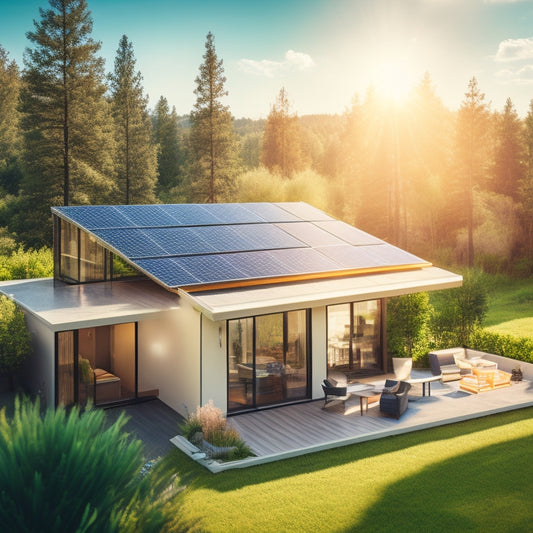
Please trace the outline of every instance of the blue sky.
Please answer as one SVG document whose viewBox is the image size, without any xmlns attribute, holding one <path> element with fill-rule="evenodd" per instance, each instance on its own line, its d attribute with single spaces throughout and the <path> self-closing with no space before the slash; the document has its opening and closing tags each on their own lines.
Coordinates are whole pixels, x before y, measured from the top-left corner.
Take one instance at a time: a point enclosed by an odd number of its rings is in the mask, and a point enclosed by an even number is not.
<svg viewBox="0 0 533 533">
<path fill-rule="evenodd" d="M 212 30 L 218 55 L 223 59 L 229 94 L 226 101 L 235 117 L 265 118 L 281 87 L 286 88 L 294 111 L 299 114 L 343 112 L 355 94 L 363 95 L 370 84 L 393 96 L 401 96 L 428 71 L 433 79 L 438 94 L 449 108 L 456 109 L 463 98 L 469 80 L 475 75 L 493 110 L 501 110 L 507 97 L 511 98 L 520 114 L 524 115 L 533 96 L 533 0 L 224 0 L 87 0 L 93 19 L 93 37 L 102 42 L 101 54 L 106 60 L 106 69 L 111 71 L 120 37 L 125 33 L 133 43 L 138 68 L 144 77 L 144 86 L 152 105 L 163 94 L 181 115 L 189 113 L 194 103 L 194 82 L 204 51 L 205 35 Z M 39 7 L 49 7 L 46 0 L 0 0 L 0 43 L 21 67 L 24 48 L 30 44 L 25 36 L 39 17 Z"/>
</svg>

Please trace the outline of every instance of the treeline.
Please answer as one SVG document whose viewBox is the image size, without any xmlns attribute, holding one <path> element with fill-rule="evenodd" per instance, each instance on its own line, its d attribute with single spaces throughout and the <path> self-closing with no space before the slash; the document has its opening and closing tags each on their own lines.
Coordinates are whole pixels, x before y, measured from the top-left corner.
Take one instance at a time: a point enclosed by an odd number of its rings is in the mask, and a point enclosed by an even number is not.
<svg viewBox="0 0 533 533">
<path fill-rule="evenodd" d="M 135 60 L 133 45 L 125 35 L 119 40 L 113 71 L 105 73 L 99 44 L 91 38 L 92 21 L 86 0 L 59 0 L 50 3 L 27 36 L 29 41 L 22 71 L 0 46 L 0 227 L 4 227 L 2 235 L 28 247 L 38 248 L 51 243 L 50 205 L 247 201 L 307 201 L 358 227 L 434 262 L 481 267 L 488 271 L 527 275 L 533 274 L 533 104 L 525 120 L 519 117 L 510 98 L 502 111 L 491 110 L 474 78 L 469 82 L 459 111 L 451 111 L 443 105 L 427 73 L 404 103 L 385 102 L 371 87 L 362 98 L 356 96 L 342 115 L 298 116 L 292 112 L 288 93 L 282 87 L 266 120 L 235 119 L 223 101 L 227 93 L 222 59 L 217 55 L 213 35 L 209 32 L 195 82 L 196 103 L 189 114 L 180 116 L 163 95 L 151 110 Z"/>
</svg>

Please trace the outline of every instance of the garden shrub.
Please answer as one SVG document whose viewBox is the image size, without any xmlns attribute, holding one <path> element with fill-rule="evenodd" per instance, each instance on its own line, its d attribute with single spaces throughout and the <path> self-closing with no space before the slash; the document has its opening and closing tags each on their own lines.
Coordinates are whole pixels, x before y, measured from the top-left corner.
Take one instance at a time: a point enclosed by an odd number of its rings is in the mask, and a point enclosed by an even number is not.
<svg viewBox="0 0 533 533">
<path fill-rule="evenodd" d="M 39 402 L 34 403 L 16 398 L 14 417 L 10 420 L 6 418 L 5 409 L 0 412 L 0 520 L 2 530 L 21 532 L 49 531 L 82 532 L 91 531 L 108 532 L 124 530 L 147 531 L 160 531 L 166 521 L 162 508 L 163 503 L 152 495 L 148 478 L 142 479 L 139 473 L 144 461 L 140 441 L 131 439 L 123 430 L 126 419 L 122 414 L 113 425 L 107 428 L 102 410 L 93 409 L 80 413 L 76 406 L 67 413 L 63 408 L 47 410 L 44 416 L 40 415 Z"/>
<path fill-rule="evenodd" d="M 235 448 L 227 453 L 217 455 L 218 458 L 234 460 L 243 458 L 252 455 L 250 448 L 244 443 L 235 429 L 227 427 L 225 418 L 219 408 L 215 407 L 213 401 L 211 400 L 203 406 L 198 406 L 195 413 L 189 415 L 184 423 L 180 426 L 180 430 L 183 436 L 195 444 L 202 444 L 199 442 L 195 442 L 196 434 L 201 433 L 204 440 L 211 445 L 222 448 Z"/>
<path fill-rule="evenodd" d="M 423 292 L 404 295 L 388 299 L 387 305 L 387 346 L 394 357 L 412 357 L 415 362 L 422 361 L 428 350 L 428 325 L 432 311 L 428 294 Z"/>
<path fill-rule="evenodd" d="M 525 337 L 517 337 L 488 331 L 481 328 L 475 328 L 470 337 L 469 347 L 478 350 L 526 362 L 533 363 L 533 339 Z"/>
<path fill-rule="evenodd" d="M 53 277 L 53 254 L 51 249 L 44 247 L 38 250 L 30 250 L 26 251 L 21 247 L 10 255 L 6 256 L 0 256 L 0 280 L 24 279 Z"/>
<path fill-rule="evenodd" d="M 0 372 L 7 372 L 12 373 L 17 371 L 21 367 L 25 360 L 31 349 L 31 344 L 30 335 L 27 329 L 23 312 L 18 307 L 14 302 L 7 297 L 2 295 L 0 298 Z"/>
</svg>

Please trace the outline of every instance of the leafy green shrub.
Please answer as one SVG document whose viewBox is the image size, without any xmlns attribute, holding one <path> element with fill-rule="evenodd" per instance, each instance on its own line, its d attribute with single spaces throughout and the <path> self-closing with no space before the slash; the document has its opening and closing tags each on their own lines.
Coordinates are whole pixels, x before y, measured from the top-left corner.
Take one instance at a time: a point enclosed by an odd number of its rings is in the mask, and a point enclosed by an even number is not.
<svg viewBox="0 0 533 533">
<path fill-rule="evenodd" d="M 38 250 L 30 250 L 26 251 L 21 247 L 8 256 L 0 256 L 0 280 L 25 279 L 48 277 L 53 277 L 53 254 L 51 249 L 44 247 Z"/>
<path fill-rule="evenodd" d="M 457 288 L 438 291 L 432 294 L 431 301 L 435 310 L 430 323 L 431 334 L 437 347 L 441 346 L 470 345 L 470 337 L 474 329 L 481 325 L 488 309 L 488 284 L 486 276 L 480 271 L 474 269 L 463 272 L 463 285 Z"/>
<path fill-rule="evenodd" d="M 475 328 L 470 337 L 469 347 L 478 350 L 496 354 L 521 361 L 533 363 L 533 339 L 524 337 L 514 337 L 510 335 L 506 335 L 488 331 L 481 328 Z"/>
<path fill-rule="evenodd" d="M 399 296 L 389 299 L 387 303 L 387 342 L 390 352 L 396 357 L 412 357 L 414 361 L 422 360 L 428 349 L 428 324 L 431 316 L 432 310 L 427 293 L 416 293 Z"/>
<path fill-rule="evenodd" d="M 154 498 L 147 478 L 141 479 L 139 472 L 144 461 L 140 441 L 130 439 L 123 429 L 126 419 L 122 414 L 112 426 L 106 427 L 103 410 L 90 410 L 81 414 L 76 407 L 68 413 L 62 408 L 47 411 L 42 418 L 38 404 L 16 398 L 13 420 L 7 420 L 4 409 L 0 414 L 0 522 L 4 531 L 30 532 L 41 531 L 70 531 L 74 532 L 131 530 L 140 531 L 160 531 L 166 520 L 160 500 Z"/>
<path fill-rule="evenodd" d="M 31 344 L 30 335 L 26 327 L 24 315 L 14 302 L 5 296 L 0 296 L 0 372 L 15 372 L 21 367 L 31 349 Z"/>
</svg>

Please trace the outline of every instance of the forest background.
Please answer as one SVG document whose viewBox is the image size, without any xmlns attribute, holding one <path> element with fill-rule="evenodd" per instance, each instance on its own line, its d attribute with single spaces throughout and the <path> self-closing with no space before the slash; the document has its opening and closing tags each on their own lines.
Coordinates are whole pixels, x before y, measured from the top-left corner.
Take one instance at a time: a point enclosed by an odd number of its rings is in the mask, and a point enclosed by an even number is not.
<svg viewBox="0 0 533 533">
<path fill-rule="evenodd" d="M 306 201 L 351 224 L 437 264 L 477 266 L 488 272 L 524 277 L 533 274 L 533 102 L 526 117 L 519 117 L 510 97 L 502 110 L 492 110 L 475 78 L 469 81 L 459 110 L 445 108 L 427 72 L 404 101 L 386 99 L 370 86 L 364 95 L 355 95 L 342 115 L 297 115 L 291 112 L 290 96 L 282 86 L 266 120 L 235 119 L 224 102 L 226 93 L 223 62 L 216 52 L 214 36 L 208 33 L 196 80 L 196 104 L 190 114 L 179 116 L 163 94 L 154 109 L 149 109 L 141 72 L 137 71 L 133 43 L 124 35 L 119 41 L 113 71 L 105 72 L 99 44 L 91 38 L 92 20 L 86 0 L 52 0 L 27 36 L 28 46 L 22 67 L 0 46 L 0 254 L 52 244 L 51 205 L 201 202 Z"/>
</svg>

